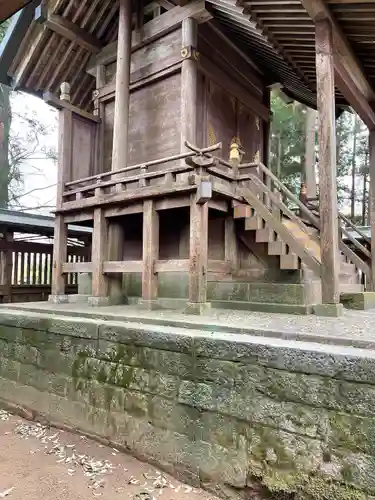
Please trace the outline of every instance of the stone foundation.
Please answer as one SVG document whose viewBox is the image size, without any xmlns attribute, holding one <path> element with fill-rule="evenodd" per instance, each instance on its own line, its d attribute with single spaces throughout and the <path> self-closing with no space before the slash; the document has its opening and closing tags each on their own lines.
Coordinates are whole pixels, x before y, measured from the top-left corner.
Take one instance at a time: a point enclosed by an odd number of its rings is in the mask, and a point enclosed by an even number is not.
<svg viewBox="0 0 375 500">
<path fill-rule="evenodd" d="M 34 410 L 48 419 L 101 436 L 141 457 L 228 497 L 247 498 L 258 491 L 258 498 L 324 500 L 364 500 L 375 495 L 375 352 L 358 349 L 278 340 L 197 330 L 54 316 L 3 309 L 0 314 L 0 399 Z"/>
</svg>

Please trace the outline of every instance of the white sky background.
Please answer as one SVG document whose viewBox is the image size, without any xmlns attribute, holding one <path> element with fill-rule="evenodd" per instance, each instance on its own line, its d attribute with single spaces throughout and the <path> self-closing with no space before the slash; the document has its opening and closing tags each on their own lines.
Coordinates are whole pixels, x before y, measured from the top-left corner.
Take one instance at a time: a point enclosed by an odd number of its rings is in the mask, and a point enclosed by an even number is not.
<svg viewBox="0 0 375 500">
<path fill-rule="evenodd" d="M 21 193 L 25 194 L 20 200 L 22 206 L 28 209 L 27 212 L 41 213 L 49 216 L 53 208 L 47 208 L 46 205 L 54 207 L 56 203 L 57 166 L 54 161 L 48 158 L 43 154 L 38 151 L 29 159 L 22 164 L 20 169 L 23 176 L 23 185 L 20 189 Z M 39 135 L 40 141 L 40 148 L 54 148 L 57 150 L 58 133 L 57 122 L 57 114 L 56 110 L 45 103 L 42 99 L 23 93 L 16 92 L 12 96 L 11 100 L 12 114 L 13 112 L 11 130 L 13 134 L 17 134 L 21 139 L 23 143 L 27 144 L 27 137 L 30 132 L 30 127 L 18 116 L 30 116 L 36 119 L 48 129 L 46 135 Z M 18 209 L 20 207 L 12 206 L 10 208 Z"/>
</svg>

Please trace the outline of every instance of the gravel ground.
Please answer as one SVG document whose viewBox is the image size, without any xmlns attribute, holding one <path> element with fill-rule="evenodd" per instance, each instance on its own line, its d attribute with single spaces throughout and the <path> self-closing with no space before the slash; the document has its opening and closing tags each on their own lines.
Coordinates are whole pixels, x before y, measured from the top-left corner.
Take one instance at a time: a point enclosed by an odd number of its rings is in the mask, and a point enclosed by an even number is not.
<svg viewBox="0 0 375 500">
<path fill-rule="evenodd" d="M 217 498 L 203 491 L 182 483 L 150 466 L 118 451 L 81 436 L 30 422 L 0 410 L 0 499 L 5 497 L 10 500 L 69 500 L 83 500 L 96 498 L 108 500 L 120 499 L 125 500 L 217 500 Z"/>
</svg>

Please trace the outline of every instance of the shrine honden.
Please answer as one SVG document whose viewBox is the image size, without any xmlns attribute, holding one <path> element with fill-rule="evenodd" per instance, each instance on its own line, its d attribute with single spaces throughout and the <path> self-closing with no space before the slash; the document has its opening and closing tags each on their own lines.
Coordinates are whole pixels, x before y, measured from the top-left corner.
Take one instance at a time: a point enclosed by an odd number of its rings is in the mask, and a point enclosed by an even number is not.
<svg viewBox="0 0 375 500">
<path fill-rule="evenodd" d="M 360 243 L 349 234 L 337 209 L 335 115 L 349 104 L 369 126 L 373 146 L 375 115 L 372 107 L 375 52 L 371 45 L 356 43 L 369 29 L 365 8 L 354 2 L 307 0 L 288 2 L 272 1 L 242 2 L 238 5 L 234 0 L 133 2 L 129 0 L 54 0 L 30 3 L 14 19 L 2 51 L 2 80 L 18 88 L 41 96 L 60 111 L 57 201 L 51 301 L 58 303 L 69 301 L 66 285 L 69 273 L 80 273 L 86 301 L 95 306 L 136 302 L 147 308 L 172 307 L 199 314 L 211 306 L 218 307 L 338 315 L 342 312 L 341 298 L 350 305 L 358 299 L 367 304 L 375 283 L 369 239 Z M 286 95 L 319 109 L 319 197 L 318 212 L 294 196 L 267 167 L 271 116 L 269 90 L 278 84 Z M 67 262 L 67 224 L 92 226 L 91 258 L 81 262 Z M 358 20 L 352 25 L 348 22 L 353 16 Z"/>
</svg>

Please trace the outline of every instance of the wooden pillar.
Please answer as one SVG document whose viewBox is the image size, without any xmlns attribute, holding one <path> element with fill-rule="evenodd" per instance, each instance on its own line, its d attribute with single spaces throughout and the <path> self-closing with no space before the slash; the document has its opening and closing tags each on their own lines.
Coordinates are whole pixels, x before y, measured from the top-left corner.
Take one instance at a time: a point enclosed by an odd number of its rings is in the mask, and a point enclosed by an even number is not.
<svg viewBox="0 0 375 500">
<path fill-rule="evenodd" d="M 340 299 L 339 284 L 340 263 L 338 245 L 337 181 L 336 164 L 336 135 L 335 112 L 335 98 L 333 52 L 332 25 L 328 20 L 316 21 L 315 31 L 316 39 L 316 64 L 319 152 L 320 215 L 321 229 L 320 233 L 321 249 L 321 270 L 322 300 L 323 304 L 338 304 Z"/>
<path fill-rule="evenodd" d="M 73 116 L 71 110 L 63 108 L 59 113 L 59 128 L 58 161 L 57 188 L 56 207 L 58 211 L 62 207 L 64 187 L 66 182 L 71 179 L 72 150 Z M 62 266 L 67 260 L 67 224 L 65 224 L 63 215 L 57 214 L 55 218 L 54 231 L 54 238 L 52 268 L 52 272 L 51 295 L 49 300 L 53 302 L 64 302 L 68 299 L 65 295 L 66 276 L 64 276 Z M 61 86 L 61 100 L 70 101 L 70 85 L 64 82 Z"/>
<path fill-rule="evenodd" d="M 186 140 L 196 145 L 197 137 L 197 80 L 196 51 L 198 39 L 197 30 L 197 24 L 195 19 L 188 18 L 183 20 L 182 25 L 182 53 L 184 57 L 181 70 L 181 152 L 187 151 L 184 145 Z"/>
<path fill-rule="evenodd" d="M 126 167 L 128 162 L 128 149 L 129 109 L 130 83 L 131 47 L 132 25 L 132 0 L 120 0 L 118 38 L 116 76 L 114 123 L 112 161 L 112 171 Z"/>
<path fill-rule="evenodd" d="M 226 216 L 225 223 L 225 260 L 231 264 L 231 273 L 238 271 L 238 248 L 236 230 L 235 225 L 235 221 L 232 214 Z"/>
<path fill-rule="evenodd" d="M 52 263 L 52 276 L 51 295 L 50 300 L 53 302 L 62 302 L 66 301 L 65 293 L 66 279 L 66 275 L 63 274 L 63 264 L 67 262 L 67 226 L 62 215 L 56 215 L 55 219 L 54 230 L 53 258 Z"/>
<path fill-rule="evenodd" d="M 306 185 L 308 198 L 315 198 L 317 195 L 317 186 L 315 170 L 316 157 L 315 152 L 315 141 L 316 119 L 316 111 L 310 108 L 307 108 L 306 121 L 306 126 L 305 130 L 306 134 L 305 155 L 304 160 L 304 178 Z"/>
<path fill-rule="evenodd" d="M 270 168 L 269 161 L 271 145 L 271 121 L 264 121 L 260 123 L 263 128 L 263 132 L 262 134 L 263 144 L 262 155 L 261 159 L 262 163 Z M 264 92 L 263 102 L 270 110 L 271 102 L 271 92 L 269 88 L 266 88 Z"/>
<path fill-rule="evenodd" d="M 196 196 L 192 194 L 190 208 L 190 257 L 189 280 L 189 306 L 187 312 L 195 313 L 199 314 L 203 311 L 206 305 L 207 295 L 207 275 L 208 253 L 208 203 L 200 204 L 196 204 Z"/>
<path fill-rule="evenodd" d="M 158 294 L 158 277 L 154 270 L 155 261 L 159 259 L 159 215 L 155 208 L 155 204 L 153 200 L 145 200 L 143 206 L 143 262 L 142 285 L 142 300 L 144 305 L 151 306 L 156 301 Z"/>
<path fill-rule="evenodd" d="M 5 303 L 12 303 L 12 281 L 13 259 L 13 252 L 11 248 L 7 248 L 1 252 L 0 264 L 1 266 L 1 284 L 5 286 L 5 291 L 3 301 Z M 6 229 L 4 229 L 3 237 L 3 241 L 9 243 L 13 242 L 13 232 Z"/>
<path fill-rule="evenodd" d="M 104 211 L 100 208 L 95 208 L 94 213 L 94 219 L 93 234 L 92 238 L 93 242 L 92 249 L 92 296 L 95 298 L 107 298 L 108 294 L 108 278 L 103 272 L 103 264 L 106 259 L 106 257 L 108 246 L 108 224 L 104 215 Z M 98 302 L 94 305 L 100 305 Z"/>
<path fill-rule="evenodd" d="M 370 184 L 370 197 L 369 210 L 371 230 L 371 271 L 372 275 L 371 284 L 371 291 L 375 291 L 375 129 L 369 131 L 369 154 L 370 160 L 369 164 Z"/>
<path fill-rule="evenodd" d="M 112 158 L 112 171 L 118 170 L 127 166 L 129 147 L 128 141 L 129 119 L 130 77 L 131 53 L 132 23 L 132 0 L 120 0 L 117 55 L 116 72 L 116 86 L 114 118 L 114 128 Z M 123 260 L 124 232 L 120 224 L 112 221 L 109 227 L 109 259 L 114 261 Z M 122 289 L 122 274 L 109 275 L 109 294 L 112 299 L 119 303 L 123 294 Z"/>
</svg>

